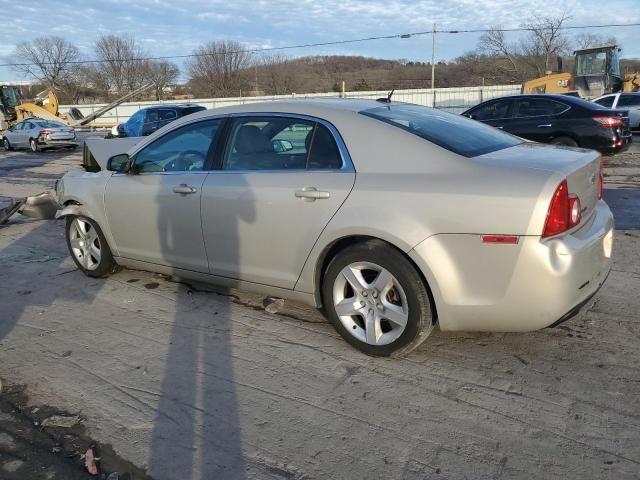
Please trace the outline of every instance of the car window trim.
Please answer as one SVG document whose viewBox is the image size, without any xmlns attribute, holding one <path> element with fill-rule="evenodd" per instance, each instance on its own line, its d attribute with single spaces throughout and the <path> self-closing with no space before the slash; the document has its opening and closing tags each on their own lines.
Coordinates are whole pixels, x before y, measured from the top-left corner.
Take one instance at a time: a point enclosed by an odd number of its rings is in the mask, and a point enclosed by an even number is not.
<svg viewBox="0 0 640 480">
<path fill-rule="evenodd" d="M 131 162 L 131 169 L 134 169 L 138 154 L 142 151 L 167 135 L 179 129 L 189 126 L 210 121 L 221 120 L 222 122 L 214 138 L 218 138 L 221 133 L 225 133 L 225 128 L 229 122 L 224 116 L 218 116 L 199 119 L 179 125 L 154 139 L 137 148 L 130 156 Z M 213 143 L 213 138 L 212 142 L 209 146 L 202 170 L 194 171 L 146 172 L 135 173 L 137 175 L 151 175 L 202 174 L 206 174 L 212 171 L 209 167 L 215 165 L 213 156 L 219 149 L 217 145 L 218 142 Z M 222 140 L 226 143 L 226 139 L 222 136 Z"/>
<path fill-rule="evenodd" d="M 241 113 L 234 113 L 225 115 L 231 119 L 228 131 L 226 133 L 224 153 L 221 157 L 219 167 L 210 172 L 225 173 L 273 173 L 278 172 L 283 173 L 287 172 L 292 173 L 310 172 L 339 173 L 354 173 L 355 169 L 345 143 L 335 126 L 330 122 L 324 119 L 309 115 L 293 113 L 273 112 L 243 112 Z M 342 162 L 342 166 L 337 169 L 308 169 L 304 168 L 288 169 L 254 169 L 226 170 L 224 167 L 224 161 L 227 155 L 231 140 L 230 136 L 231 126 L 235 124 L 236 120 L 245 117 L 271 117 L 290 118 L 309 121 L 325 126 L 329 131 L 337 145 Z"/>
</svg>

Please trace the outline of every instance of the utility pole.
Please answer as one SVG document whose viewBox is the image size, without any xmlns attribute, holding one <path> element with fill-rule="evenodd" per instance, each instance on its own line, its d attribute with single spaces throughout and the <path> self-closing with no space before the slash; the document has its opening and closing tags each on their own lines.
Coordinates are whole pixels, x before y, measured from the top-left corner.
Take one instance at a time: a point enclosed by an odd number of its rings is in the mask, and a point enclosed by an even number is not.
<svg viewBox="0 0 640 480">
<path fill-rule="evenodd" d="M 433 97 L 432 106 L 434 109 L 436 106 L 436 101 L 435 78 L 435 56 L 436 34 L 436 25 L 434 22 L 432 33 L 432 48 L 431 71 L 431 85 Z"/>
<path fill-rule="evenodd" d="M 431 71 L 431 88 L 434 89 L 435 87 L 435 56 L 436 34 L 436 25 L 434 22 L 433 26 L 432 37 L 432 48 Z"/>
</svg>

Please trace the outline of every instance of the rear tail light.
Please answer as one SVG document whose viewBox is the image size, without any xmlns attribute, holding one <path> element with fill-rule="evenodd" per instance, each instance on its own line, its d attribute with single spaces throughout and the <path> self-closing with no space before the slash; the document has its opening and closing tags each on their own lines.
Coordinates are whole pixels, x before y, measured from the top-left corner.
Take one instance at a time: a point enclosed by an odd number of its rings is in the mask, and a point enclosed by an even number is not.
<svg viewBox="0 0 640 480">
<path fill-rule="evenodd" d="M 603 174 L 604 166 L 604 159 L 600 156 L 599 163 L 598 184 L 598 189 L 597 196 L 598 200 L 602 199 L 603 198 L 604 186 Z"/>
<path fill-rule="evenodd" d="M 41 130 L 39 133 L 40 136 L 45 136 L 51 134 L 52 132 L 53 131 L 49 130 L 44 129 L 46 130 Z"/>
<path fill-rule="evenodd" d="M 569 194 L 567 182 L 565 178 L 557 188 L 552 198 L 543 230 L 542 234 L 542 238 L 554 236 L 564 232 L 579 224 L 581 219 L 581 204 L 577 195 L 573 194 Z"/>
<path fill-rule="evenodd" d="M 598 123 L 603 127 L 618 127 L 623 125 L 624 121 L 622 118 L 614 116 L 602 115 L 604 116 L 595 116 L 591 118 Z"/>
</svg>

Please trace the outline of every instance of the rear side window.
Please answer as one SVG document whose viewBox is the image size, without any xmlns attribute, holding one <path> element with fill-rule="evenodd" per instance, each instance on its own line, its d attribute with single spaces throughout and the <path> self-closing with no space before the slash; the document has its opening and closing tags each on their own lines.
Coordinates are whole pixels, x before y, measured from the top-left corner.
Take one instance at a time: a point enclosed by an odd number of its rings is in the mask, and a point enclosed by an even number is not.
<svg viewBox="0 0 640 480">
<path fill-rule="evenodd" d="M 177 118 L 177 115 L 175 110 L 171 110 L 167 109 L 169 110 L 160 110 L 158 116 L 159 116 L 159 120 L 164 121 L 173 120 Z"/>
<path fill-rule="evenodd" d="M 201 111 L 206 110 L 204 107 L 200 106 L 196 106 L 194 107 L 189 107 L 182 109 L 181 114 L 181 116 L 185 116 L 194 113 Z"/>
<path fill-rule="evenodd" d="M 568 109 L 568 107 L 558 102 L 541 99 L 532 99 L 522 98 L 515 100 L 514 104 L 513 117 L 528 117 L 547 116 L 561 113 Z"/>
<path fill-rule="evenodd" d="M 595 103 L 604 107 L 608 107 L 608 108 L 612 107 L 615 97 L 616 96 L 609 96 L 594 101 Z"/>
<path fill-rule="evenodd" d="M 468 157 L 472 157 L 514 146 L 523 142 L 517 138 L 482 123 L 462 116 L 452 114 L 427 107 L 412 105 L 390 105 L 361 111 L 360 113 L 402 129 L 427 140 L 454 153 Z"/>
</svg>

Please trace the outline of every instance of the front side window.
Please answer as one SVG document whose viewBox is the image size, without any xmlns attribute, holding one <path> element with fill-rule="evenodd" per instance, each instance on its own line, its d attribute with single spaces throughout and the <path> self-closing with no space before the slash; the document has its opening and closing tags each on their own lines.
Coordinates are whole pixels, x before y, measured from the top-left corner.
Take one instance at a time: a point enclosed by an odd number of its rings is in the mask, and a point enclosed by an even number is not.
<svg viewBox="0 0 640 480">
<path fill-rule="evenodd" d="M 478 107 L 470 112 L 474 119 L 482 121 L 487 120 L 501 119 L 509 117 L 509 108 L 511 104 L 511 101 L 494 101 Z"/>
<path fill-rule="evenodd" d="M 230 134 L 230 141 L 224 166 L 225 170 L 266 170 L 305 169 L 339 169 L 342 165 L 342 160 L 334 138 L 325 126 L 313 121 L 286 117 L 247 117 L 236 120 Z"/>
<path fill-rule="evenodd" d="M 609 96 L 601 98 L 597 100 L 595 100 L 595 103 L 608 108 L 612 107 L 615 99 L 615 96 L 611 95 L 613 96 Z"/>
<path fill-rule="evenodd" d="M 210 152 L 214 149 L 217 133 L 223 120 L 215 119 L 191 124 L 169 132 L 146 147 L 135 155 L 134 164 L 135 173 L 182 172 L 202 171 Z"/>
<path fill-rule="evenodd" d="M 361 111 L 360 114 L 368 116 L 402 129 L 431 142 L 454 153 L 468 157 L 472 157 L 517 145 L 523 143 L 520 139 L 477 121 L 431 108 L 414 105 L 390 105 Z"/>
<path fill-rule="evenodd" d="M 640 95 L 622 94 L 620 98 L 618 103 L 618 107 L 640 106 Z"/>
</svg>

